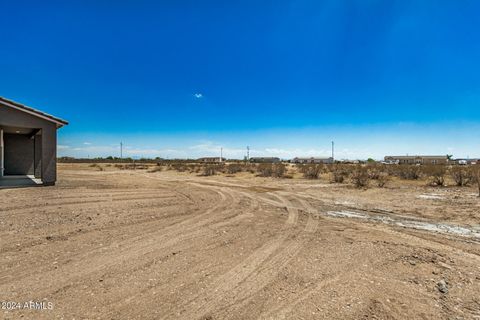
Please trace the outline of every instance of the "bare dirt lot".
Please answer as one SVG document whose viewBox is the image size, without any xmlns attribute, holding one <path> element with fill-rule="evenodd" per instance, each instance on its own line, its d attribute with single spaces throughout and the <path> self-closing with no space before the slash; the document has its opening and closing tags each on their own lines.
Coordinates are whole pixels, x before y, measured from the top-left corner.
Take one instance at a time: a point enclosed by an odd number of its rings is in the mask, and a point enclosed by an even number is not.
<svg viewBox="0 0 480 320">
<path fill-rule="evenodd" d="M 343 185 L 299 179 L 276 179 L 239 175 L 235 177 L 216 176 L 204 177 L 167 171 L 151 173 L 144 170 L 97 170 L 81 164 L 60 164 L 59 181 L 55 187 L 0 190 L 0 301 L 22 303 L 29 301 L 52 303 L 46 310 L 31 310 L 23 307 L 10 310 L 2 303 L 1 318 L 10 319 L 215 319 L 480 319 L 480 201 L 470 188 L 432 188 L 416 185 L 393 185 L 388 188 L 359 190 Z"/>
</svg>

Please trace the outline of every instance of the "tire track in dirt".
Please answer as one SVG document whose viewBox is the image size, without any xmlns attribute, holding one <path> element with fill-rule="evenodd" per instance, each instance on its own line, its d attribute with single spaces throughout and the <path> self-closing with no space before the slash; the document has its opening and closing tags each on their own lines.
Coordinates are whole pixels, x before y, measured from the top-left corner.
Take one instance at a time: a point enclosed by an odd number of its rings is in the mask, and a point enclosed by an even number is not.
<svg viewBox="0 0 480 320">
<path fill-rule="evenodd" d="M 255 294 L 269 284 L 280 271 L 283 268 L 296 256 L 301 249 L 311 238 L 304 238 L 298 239 L 298 234 L 296 238 L 286 245 L 281 254 L 278 254 L 267 261 L 266 266 L 258 269 L 258 274 L 250 276 L 250 279 L 246 279 L 246 283 L 252 283 L 256 285 L 248 286 L 241 292 L 232 291 L 236 299 L 235 302 L 222 306 L 221 310 L 215 314 L 221 317 L 227 317 L 229 313 L 235 310 L 239 311 L 243 308 L 247 307 L 248 303 L 253 299 Z M 287 219 L 286 224 L 298 223 L 298 210 L 305 210 L 308 212 L 316 211 L 311 207 L 309 203 L 292 195 L 281 192 L 282 196 L 275 195 L 288 210 L 292 211 Z M 314 233 L 318 225 L 318 220 L 314 219 L 313 214 L 308 214 L 307 222 L 303 231 L 307 233 Z M 290 196 L 292 200 L 300 203 L 300 209 L 292 205 L 292 201 L 285 197 L 285 195 Z"/>
<path fill-rule="evenodd" d="M 208 224 L 207 229 L 196 231 L 188 236 L 188 238 L 182 239 L 176 239 L 168 241 L 166 245 L 171 246 L 175 243 L 180 243 L 180 246 L 176 246 L 174 249 L 182 251 L 195 246 L 195 242 L 191 239 L 202 237 L 202 241 L 207 240 L 213 240 L 218 236 L 211 231 L 221 227 L 235 223 L 247 218 L 254 216 L 254 212 L 258 209 L 259 205 L 256 201 L 251 201 L 249 207 L 241 207 L 229 208 L 229 210 L 236 211 L 240 214 L 237 213 L 222 221 Z M 121 314 L 123 309 L 127 310 L 129 307 L 129 302 L 133 301 L 137 294 L 136 292 L 111 305 L 110 310 L 117 310 L 107 315 L 115 317 L 115 314 Z M 240 198 L 232 202 L 238 206 L 241 198 Z M 222 190 L 227 193 L 231 195 L 230 191 Z M 224 211 L 219 213 L 224 215 Z M 196 185 L 196 183 L 188 183 L 191 184 Z"/>
<path fill-rule="evenodd" d="M 301 206 L 295 206 L 288 200 L 277 195 L 273 195 L 281 202 L 277 202 L 260 196 L 255 197 L 245 192 L 240 192 L 249 197 L 253 198 L 257 198 L 261 201 L 277 207 L 286 208 L 289 213 L 287 220 L 287 223 L 290 224 L 298 220 L 299 210 L 307 212 L 307 221 L 304 232 L 312 233 L 315 232 L 318 226 L 318 210 L 316 209 L 309 203 L 303 199 L 298 197 L 297 196 L 287 192 L 278 192 L 281 194 L 290 196 L 293 199 L 299 202 Z"/>
<path fill-rule="evenodd" d="M 319 221 L 318 220 L 318 210 L 312 207 L 310 203 L 306 201 L 306 200 L 291 194 L 281 192 L 283 193 L 281 194 L 287 194 L 291 196 L 294 200 L 300 204 L 300 208 L 303 208 L 299 210 L 301 210 L 307 213 L 307 220 L 306 225 L 304 231 L 308 233 L 313 233 L 317 230 Z"/>
<path fill-rule="evenodd" d="M 56 209 L 60 206 L 66 205 L 68 206 L 75 205 L 84 205 L 106 203 L 117 201 L 148 200 L 175 199 L 175 194 L 179 195 L 184 198 L 195 203 L 193 198 L 178 190 L 178 186 L 171 188 L 163 185 L 157 190 L 164 193 L 166 188 L 172 194 L 168 195 L 160 195 L 150 189 L 130 190 L 132 189 L 110 190 L 106 191 L 102 189 L 97 190 L 94 194 L 90 189 L 86 192 L 88 200 L 81 200 L 56 203 L 45 203 L 44 197 L 36 198 L 39 203 L 30 203 L 28 206 L 23 204 L 2 208 L 2 214 L 20 214 L 27 215 L 32 213 L 29 211 L 24 211 L 25 209 L 38 210 L 38 207 L 52 209 Z M 72 196 L 65 197 L 59 196 L 48 196 L 48 201 L 55 200 L 76 199 L 83 198 L 85 193 L 81 191 Z M 167 184 L 171 184 L 168 181 Z"/>
<path fill-rule="evenodd" d="M 324 288 L 344 279 L 358 271 L 354 264 L 350 264 L 343 267 L 343 272 L 337 272 L 337 274 L 330 277 L 321 281 L 317 284 L 311 287 L 302 290 L 296 294 L 296 298 L 292 300 L 285 300 L 284 302 L 277 306 L 264 312 L 256 318 L 262 320 L 277 320 L 290 319 L 286 316 L 292 312 L 296 306 L 309 298 L 314 294 L 324 289 Z"/>
<path fill-rule="evenodd" d="M 184 303 L 182 309 L 188 310 L 180 316 L 187 319 L 198 319 L 206 316 L 215 311 L 217 316 L 225 316 L 234 308 L 240 308 L 251 300 L 255 294 L 270 283 L 278 274 L 280 270 L 294 258 L 309 239 L 305 237 L 299 237 L 294 227 L 298 220 L 298 208 L 294 207 L 288 198 L 278 194 L 272 194 L 279 202 L 273 201 L 257 195 L 250 197 L 277 207 L 285 207 L 289 213 L 285 225 L 290 228 L 262 246 L 241 262 L 224 274 L 213 281 L 206 293 L 200 293 L 192 299 Z M 304 232 L 311 233 L 315 231 L 317 223 L 312 219 L 306 226 Z M 175 319 L 180 314 L 172 312 L 164 319 Z"/>
<path fill-rule="evenodd" d="M 65 274 L 62 278 L 67 279 L 79 278 L 93 272 L 109 267 L 127 260 L 130 255 L 140 256 L 147 247 L 155 246 L 156 241 L 162 244 L 155 249 L 171 246 L 181 241 L 189 240 L 201 235 L 199 228 L 211 223 L 218 219 L 222 219 L 222 216 L 218 217 L 210 214 L 217 210 L 228 207 L 236 201 L 232 197 L 230 202 L 225 192 L 215 191 L 220 196 L 221 201 L 201 214 L 197 214 L 178 223 L 159 230 L 157 226 L 153 225 L 143 229 L 142 234 L 131 237 L 115 243 L 109 246 L 98 248 L 75 256 L 76 263 L 70 263 L 62 262 L 65 264 L 62 270 Z M 23 274 L 21 270 L 17 268 L 16 273 L 16 277 L 23 276 L 28 277 L 28 273 Z M 85 261 L 89 261 L 90 268 L 86 269 L 81 266 Z M 6 279 L 5 275 L 0 274 L 0 279 Z M 24 268 L 28 270 L 28 265 Z M 66 271 L 71 268 L 71 272 Z M 62 260 L 57 262 L 61 264 Z"/>
<path fill-rule="evenodd" d="M 19 206 L 12 207 L 8 207 L 1 209 L 7 211 L 12 214 L 18 211 L 23 210 L 21 211 L 28 210 L 38 210 L 39 205 L 44 209 L 56 208 L 61 207 L 96 204 L 101 203 L 107 203 L 111 201 L 108 197 L 104 199 L 95 199 L 80 201 L 82 200 L 65 202 L 51 203 L 52 202 L 40 204 Z M 140 201 L 145 200 L 155 200 L 172 199 L 175 197 L 173 196 L 160 196 L 144 197 L 122 198 L 113 198 L 112 201 L 131 201 L 136 200 Z M 30 213 L 29 211 L 25 213 Z"/>
<path fill-rule="evenodd" d="M 154 247 L 155 250 L 161 248 L 172 246 L 179 242 L 186 241 L 199 237 L 211 231 L 207 228 L 201 229 L 206 226 L 213 227 L 219 222 L 224 222 L 228 219 L 235 218 L 236 214 L 232 215 L 228 215 L 232 210 L 231 206 L 238 201 L 227 192 L 214 190 L 221 197 L 221 201 L 214 206 L 202 213 L 160 230 L 155 226 L 150 227 L 142 230 L 142 235 L 126 239 L 119 243 L 115 243 L 116 247 L 124 245 L 122 252 L 115 253 L 121 255 L 132 251 L 137 255 L 141 253 L 145 254 L 144 250 L 148 249 L 156 242 L 161 244 Z M 218 211 L 222 211 L 220 215 L 214 215 Z M 98 251 L 106 250 L 102 248 Z M 97 253 L 93 252 L 94 256 Z"/>
<path fill-rule="evenodd" d="M 291 202 L 285 197 L 278 194 L 272 193 L 268 193 L 271 195 L 275 197 L 280 201 L 287 210 L 288 213 L 288 217 L 286 223 L 291 225 L 295 225 L 297 223 L 298 219 L 298 208 L 293 206 Z"/>
<path fill-rule="evenodd" d="M 442 234 L 424 230 L 420 230 L 413 228 L 407 228 L 409 227 L 402 228 L 394 225 L 384 224 L 380 224 L 367 220 L 363 220 L 348 218 L 339 218 L 328 216 L 327 219 L 344 219 L 349 221 L 349 223 L 354 223 L 361 227 L 370 229 L 381 230 L 386 233 L 395 234 L 407 240 L 411 240 L 419 245 L 427 245 L 438 250 L 445 250 L 459 254 L 460 253 L 469 259 L 473 259 L 480 262 L 480 256 L 474 253 L 469 252 L 455 245 L 447 244 L 435 239 L 426 239 L 420 236 L 423 233 L 439 237 L 440 239 L 449 236 L 446 234 Z M 339 205 L 331 205 L 329 210 L 335 211 L 336 210 L 353 210 L 369 214 L 373 212 L 370 210 L 356 207 Z M 391 213 L 395 216 L 402 217 L 401 215 L 389 212 L 382 212 L 387 218 Z M 412 218 L 408 216 L 402 216 L 408 219 Z M 410 233 L 417 233 L 420 235 L 413 235 Z M 314 199 L 318 199 L 314 197 L 308 196 Z M 429 220 L 421 220 L 425 222 Z M 431 222 L 435 224 L 435 221 Z M 376 213 L 378 212 L 372 211 Z"/>
<path fill-rule="evenodd" d="M 386 233 L 391 234 L 397 235 L 397 236 L 410 241 L 414 243 L 420 247 L 428 246 L 437 250 L 443 250 L 449 252 L 454 255 L 459 256 L 465 259 L 465 261 L 469 261 L 476 260 L 480 265 L 480 256 L 476 254 L 469 252 L 455 246 L 446 244 L 436 241 L 432 239 L 426 239 L 419 236 L 412 235 L 407 232 L 402 232 L 386 226 L 375 226 L 375 230 L 381 230 Z M 374 228 L 371 225 L 370 228 Z"/>
<path fill-rule="evenodd" d="M 334 283 L 340 280 L 344 276 L 343 272 L 342 274 L 333 277 L 322 281 L 312 288 L 308 288 L 303 290 L 299 292 L 296 299 L 283 304 L 260 315 L 257 319 L 262 320 L 277 320 L 290 319 L 286 316 L 292 312 L 295 307 L 299 304 L 306 300 L 313 294 L 321 290 L 325 287 Z"/>
<path fill-rule="evenodd" d="M 306 300 L 312 295 L 322 290 L 326 287 L 332 285 L 341 280 L 356 272 L 351 270 L 357 270 L 359 266 L 355 267 L 353 264 L 349 267 L 344 268 L 344 272 L 321 281 L 315 286 L 303 290 L 297 294 L 294 300 L 287 300 L 280 305 L 261 314 L 257 319 L 266 320 L 285 319 L 289 319 L 288 315 L 293 312 L 296 306 Z M 432 240 L 409 234 L 410 233 L 394 230 L 393 228 L 386 226 L 382 226 L 381 230 L 389 235 L 393 234 L 408 241 L 418 247 L 425 247 L 425 246 L 439 250 L 446 250 L 457 256 L 462 256 L 466 262 L 471 261 L 472 259 L 480 262 L 480 256 L 465 251 L 461 249 Z M 379 226 L 361 222 L 349 221 L 347 222 L 363 228 L 370 229 L 379 230 Z M 318 211 L 306 201 L 304 199 L 298 198 L 299 201 L 311 212 Z M 336 219 L 334 218 L 326 217 L 329 219 Z M 313 197 L 307 196 L 309 198 Z"/>
<path fill-rule="evenodd" d="M 228 292 L 231 297 L 233 297 L 232 302 L 227 302 L 221 305 L 216 315 L 222 318 L 226 318 L 228 314 L 235 310 L 240 310 L 247 306 L 255 297 L 255 294 L 259 292 L 275 279 L 281 270 L 295 257 L 307 241 L 303 240 L 288 240 L 284 239 L 282 247 L 275 255 L 270 258 L 256 270 L 256 272 L 251 274 L 245 279 L 243 284 Z"/>
<path fill-rule="evenodd" d="M 241 292 L 238 287 L 253 273 L 257 274 L 261 266 L 273 253 L 279 249 L 289 234 L 283 234 L 276 237 L 262 246 L 240 263 L 221 276 L 214 280 L 210 285 L 211 290 L 207 293 L 198 294 L 194 299 L 189 301 L 182 306 L 188 311 L 180 316 L 186 319 L 193 319 L 200 318 L 210 312 L 221 303 L 223 298 L 233 292 Z M 176 319 L 178 315 L 175 311 L 165 317 L 165 319 Z"/>
</svg>

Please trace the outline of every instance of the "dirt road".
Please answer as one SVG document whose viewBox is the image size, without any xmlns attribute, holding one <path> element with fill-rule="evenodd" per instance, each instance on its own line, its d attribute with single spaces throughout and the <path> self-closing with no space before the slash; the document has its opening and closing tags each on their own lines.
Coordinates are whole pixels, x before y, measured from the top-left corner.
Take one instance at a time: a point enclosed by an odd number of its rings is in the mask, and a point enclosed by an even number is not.
<svg viewBox="0 0 480 320">
<path fill-rule="evenodd" d="M 186 319 L 480 319 L 480 238 L 476 234 L 479 223 L 475 215 L 464 225 L 459 217 L 448 221 L 423 208 L 433 199 L 418 199 L 416 203 L 408 203 L 411 215 L 397 209 L 406 203 L 382 203 L 375 209 L 375 199 L 368 199 L 368 206 L 352 205 L 352 198 L 361 199 L 362 195 L 346 193 L 333 197 L 328 184 L 256 178 L 204 177 L 168 172 L 148 173 L 144 171 L 92 171 L 79 166 L 64 166 L 60 168 L 58 185 L 54 187 L 0 190 L 0 262 L 0 301 L 23 305 L 13 310 L 1 310 L 2 317 L 8 319 Z M 402 223 L 408 221 L 464 228 L 467 232 L 422 228 Z M 44 302 L 40 311 L 25 308 L 23 304 L 30 301 Z"/>
</svg>

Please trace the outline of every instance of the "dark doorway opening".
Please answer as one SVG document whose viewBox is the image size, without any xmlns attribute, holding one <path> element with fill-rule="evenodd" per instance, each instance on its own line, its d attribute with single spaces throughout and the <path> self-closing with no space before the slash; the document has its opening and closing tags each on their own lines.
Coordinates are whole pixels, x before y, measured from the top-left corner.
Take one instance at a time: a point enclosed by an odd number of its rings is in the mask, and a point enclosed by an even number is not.
<svg viewBox="0 0 480 320">
<path fill-rule="evenodd" d="M 35 157 L 34 140 L 29 135 L 17 134 L 4 134 L 4 175 L 34 175 L 34 155 Z"/>
</svg>

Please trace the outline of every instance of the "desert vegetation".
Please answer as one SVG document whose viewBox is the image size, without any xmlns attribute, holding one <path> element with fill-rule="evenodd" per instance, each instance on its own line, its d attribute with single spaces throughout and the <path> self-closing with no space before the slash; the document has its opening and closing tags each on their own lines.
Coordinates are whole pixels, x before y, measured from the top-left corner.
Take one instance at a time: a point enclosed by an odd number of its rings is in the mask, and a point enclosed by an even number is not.
<svg viewBox="0 0 480 320">
<path fill-rule="evenodd" d="M 478 191 L 478 195 L 480 198 L 480 166 L 478 165 L 472 168 L 472 174 L 473 178 L 477 185 Z"/>
<path fill-rule="evenodd" d="M 298 165 L 297 168 L 300 173 L 302 173 L 303 177 L 307 179 L 318 179 L 323 171 L 323 165 L 321 164 L 306 164 L 304 165 Z"/>
<path fill-rule="evenodd" d="M 92 163 L 94 164 L 89 165 L 89 167 L 93 168 L 99 171 L 103 171 L 104 170 L 103 167 L 96 163 Z"/>
<path fill-rule="evenodd" d="M 473 182 L 474 182 L 475 178 L 474 174 L 473 169 L 466 167 L 455 166 L 457 167 L 451 167 L 450 172 L 451 176 L 457 186 L 466 186 Z"/>
<path fill-rule="evenodd" d="M 342 183 L 346 180 L 345 179 L 349 174 L 349 167 L 345 166 L 346 165 L 335 164 L 330 167 L 330 170 L 332 178 L 331 181 L 334 183 Z"/>
<path fill-rule="evenodd" d="M 257 166 L 257 172 L 258 176 L 265 177 L 269 177 L 280 178 L 284 177 L 284 176 L 286 172 L 286 168 L 285 164 L 281 163 L 262 163 Z"/>
<path fill-rule="evenodd" d="M 116 169 L 121 170 L 146 170 L 150 172 L 173 171 L 201 176 L 225 175 L 232 177 L 239 174 L 276 178 L 298 178 L 312 180 L 321 180 L 335 184 L 346 184 L 363 189 L 375 187 L 382 188 L 397 185 L 403 181 L 409 181 L 418 185 L 422 184 L 430 187 L 445 187 L 449 186 L 464 187 L 478 186 L 479 195 L 480 197 L 480 165 L 462 166 L 456 165 L 452 166 L 438 165 L 387 165 L 370 162 L 363 164 L 347 164 L 339 163 L 326 165 L 322 164 L 299 164 L 293 165 L 282 163 L 263 163 L 257 164 L 238 161 L 224 163 L 203 163 L 194 161 L 176 160 L 163 160 L 151 162 L 141 162 L 133 161 L 129 163 L 122 162 L 114 163 L 90 163 L 88 167 L 100 171 Z"/>
<path fill-rule="evenodd" d="M 358 188 L 365 188 L 369 186 L 370 177 L 368 168 L 363 166 L 358 165 L 351 171 L 350 176 L 351 181 L 354 186 Z"/>
<path fill-rule="evenodd" d="M 440 187 L 445 185 L 445 177 L 447 170 L 446 166 L 440 165 L 430 165 L 426 166 L 422 167 L 423 174 L 427 177 L 427 183 L 432 186 L 438 186 Z"/>
</svg>

